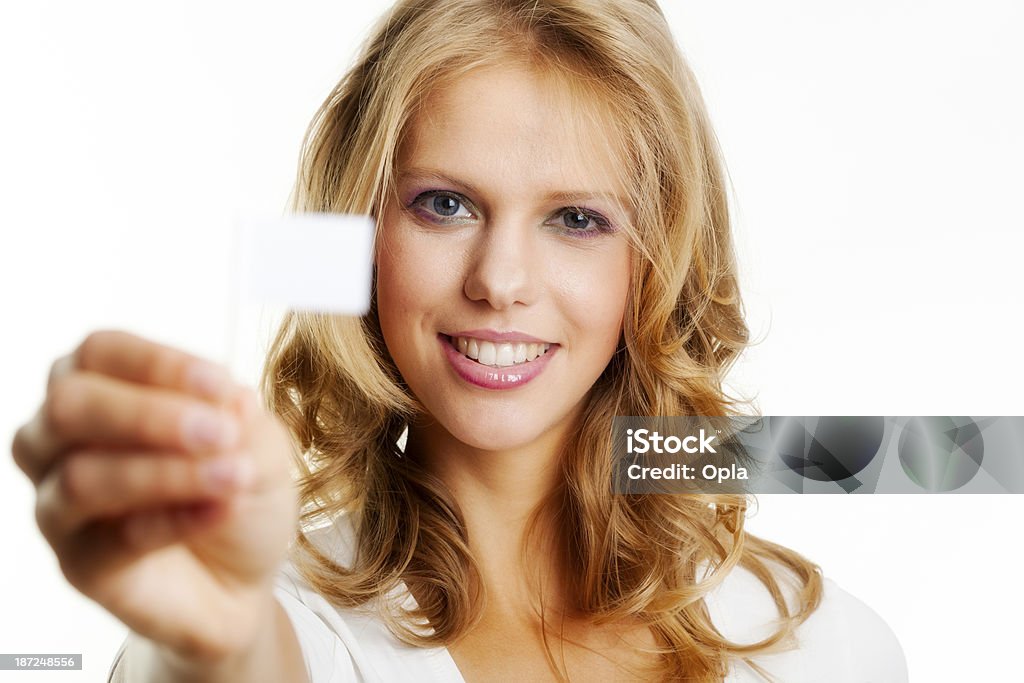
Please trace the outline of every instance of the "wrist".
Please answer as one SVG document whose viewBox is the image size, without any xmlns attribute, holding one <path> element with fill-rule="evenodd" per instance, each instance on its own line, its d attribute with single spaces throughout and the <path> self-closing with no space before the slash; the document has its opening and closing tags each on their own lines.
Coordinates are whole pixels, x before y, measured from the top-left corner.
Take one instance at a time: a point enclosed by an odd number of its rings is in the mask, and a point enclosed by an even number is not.
<svg viewBox="0 0 1024 683">
<path fill-rule="evenodd" d="M 129 637 L 129 645 L 126 653 L 128 680 L 152 683 L 168 683 L 180 681 L 199 683 L 218 683 L 232 681 L 260 680 L 260 671 L 266 671 L 276 651 L 277 619 L 275 612 L 280 609 L 272 593 L 268 591 L 261 608 L 247 627 L 255 624 L 255 631 L 234 643 L 230 634 L 223 634 L 224 638 L 215 646 L 198 640 L 181 642 L 173 645 L 157 642 L 133 632 Z"/>
</svg>

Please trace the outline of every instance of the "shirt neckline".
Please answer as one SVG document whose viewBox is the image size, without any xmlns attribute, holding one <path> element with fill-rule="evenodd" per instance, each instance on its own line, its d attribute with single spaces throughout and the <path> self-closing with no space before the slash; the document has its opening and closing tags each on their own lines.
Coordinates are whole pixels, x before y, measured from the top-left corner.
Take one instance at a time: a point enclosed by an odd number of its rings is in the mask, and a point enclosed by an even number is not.
<svg viewBox="0 0 1024 683">
<path fill-rule="evenodd" d="M 452 681 L 452 683 L 467 683 L 452 655 L 448 647 L 443 645 L 436 648 L 438 656 L 430 658 L 436 673 L 440 674 L 443 681 Z M 406 596 L 404 602 L 411 602 L 411 607 L 414 609 L 418 608 L 418 603 L 406 584 L 403 580 L 399 580 L 399 587 L 400 593 Z"/>
</svg>

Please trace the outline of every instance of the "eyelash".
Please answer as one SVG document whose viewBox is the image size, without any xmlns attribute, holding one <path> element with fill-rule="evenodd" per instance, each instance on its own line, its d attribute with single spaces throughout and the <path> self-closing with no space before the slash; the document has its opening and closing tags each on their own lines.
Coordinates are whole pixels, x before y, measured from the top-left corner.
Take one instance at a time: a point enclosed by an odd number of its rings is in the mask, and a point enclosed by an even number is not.
<svg viewBox="0 0 1024 683">
<path fill-rule="evenodd" d="M 558 226 L 561 232 L 580 239 L 589 239 L 597 236 L 602 233 L 613 233 L 615 229 L 607 219 L 600 214 L 582 207 L 573 206 L 560 208 L 554 215 L 561 216 L 570 210 L 585 216 L 597 224 L 597 227 L 582 229 L 572 229 L 563 225 Z M 415 209 L 423 199 L 441 196 L 449 197 L 457 201 L 462 208 L 469 209 L 469 202 L 460 194 L 446 190 L 429 190 L 420 193 L 408 204 L 407 209 Z M 449 217 L 441 216 L 433 212 L 418 211 L 417 213 L 425 213 L 429 214 L 426 219 L 436 223 L 445 224 L 451 221 L 442 220 Z"/>
</svg>

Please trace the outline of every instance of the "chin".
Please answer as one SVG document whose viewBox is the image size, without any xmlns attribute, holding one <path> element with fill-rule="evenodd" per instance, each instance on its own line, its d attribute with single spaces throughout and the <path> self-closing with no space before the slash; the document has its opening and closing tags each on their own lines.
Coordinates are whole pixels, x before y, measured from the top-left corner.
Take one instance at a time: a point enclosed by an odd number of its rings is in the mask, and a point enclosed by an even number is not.
<svg viewBox="0 0 1024 683">
<path fill-rule="evenodd" d="M 507 422 L 499 426 L 487 427 L 481 424 L 471 425 L 456 425 L 453 430 L 449 430 L 453 437 L 462 443 L 470 447 L 482 450 L 499 451 L 511 450 L 524 447 L 537 440 L 541 433 L 540 429 L 531 427 L 521 424 L 511 424 Z"/>
<path fill-rule="evenodd" d="M 440 418 L 438 422 L 455 440 L 472 448 L 494 451 L 511 450 L 528 446 L 543 436 L 552 427 L 547 420 L 542 420 L 540 414 L 503 414 L 491 411 L 489 416 L 482 418 L 472 413 L 449 415 Z"/>
</svg>

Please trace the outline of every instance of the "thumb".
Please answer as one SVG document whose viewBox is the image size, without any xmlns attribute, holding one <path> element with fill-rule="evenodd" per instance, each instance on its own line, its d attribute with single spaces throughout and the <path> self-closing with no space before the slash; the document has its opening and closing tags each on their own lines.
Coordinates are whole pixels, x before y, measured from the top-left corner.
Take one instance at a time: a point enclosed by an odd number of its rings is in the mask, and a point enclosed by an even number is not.
<svg viewBox="0 0 1024 683">
<path fill-rule="evenodd" d="M 249 425 L 262 413 L 262 407 L 260 399 L 256 391 L 252 388 L 240 384 L 236 389 L 230 400 L 230 409 L 236 414 L 243 425 Z"/>
</svg>

